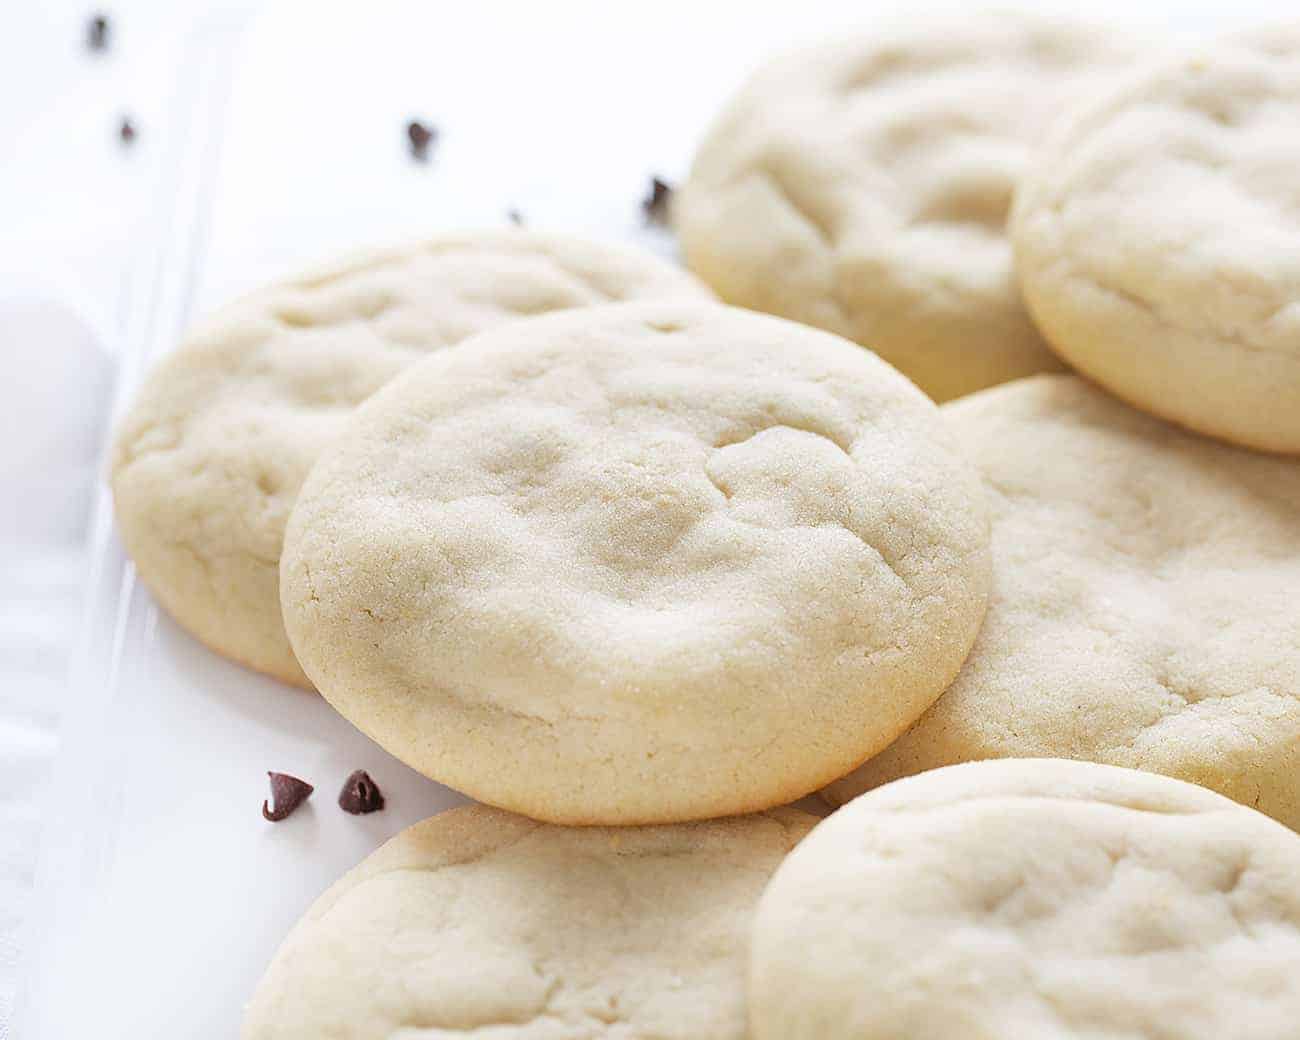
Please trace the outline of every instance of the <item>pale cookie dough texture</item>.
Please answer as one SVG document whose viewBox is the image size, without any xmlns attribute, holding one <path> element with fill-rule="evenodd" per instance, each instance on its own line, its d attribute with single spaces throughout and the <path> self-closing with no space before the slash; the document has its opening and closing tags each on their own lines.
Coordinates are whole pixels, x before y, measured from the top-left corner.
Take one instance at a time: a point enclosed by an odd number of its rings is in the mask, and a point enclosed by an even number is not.
<svg viewBox="0 0 1300 1040">
<path fill-rule="evenodd" d="M 371 1040 L 477 1038 L 484 1040 L 746 1040 L 745 988 L 750 928 L 756 902 L 774 869 L 817 819 L 791 808 L 725 821 L 627 829 L 553 827 L 479 806 L 442 813 L 401 833 L 328 890 L 292 931 L 271 963 L 246 1013 L 242 1040 Z"/>
<path fill-rule="evenodd" d="M 285 523 L 302 482 L 323 446 L 335 437 L 353 408 L 412 362 L 509 318 L 621 300 L 705 298 L 708 292 L 686 274 L 652 257 L 604 245 L 522 231 L 443 236 L 412 247 L 364 255 L 248 296 L 216 313 L 153 370 L 119 428 L 112 451 L 111 478 L 120 533 L 140 575 L 172 617 L 208 646 L 246 665 L 297 685 L 309 685 L 289 647 L 280 615 L 278 567 Z"/>
<path fill-rule="evenodd" d="M 984 476 L 992 516 L 994 579 L 989 611 L 973 652 L 952 688 L 896 743 L 826 793 L 836 803 L 898 777 L 965 760 L 1041 756 L 1085 759 L 1158 772 L 1207 786 L 1300 829 L 1300 462 L 1263 455 L 1190 434 L 1132 409 L 1074 376 L 1042 376 L 985 392 L 942 409 L 952 428 Z"/>
<path fill-rule="evenodd" d="M 822 822 L 782 864 L 760 901 L 753 934 L 750 1009 L 753 1040 L 1128 1040 L 1290 1040 L 1300 1017 L 1300 885 L 1300 837 L 1268 818 L 1194 785 L 1131 770 L 1055 759 L 965 764 L 901 781 L 864 796 Z"/>
<path fill-rule="evenodd" d="M 1015 378 L 1060 367 L 1020 302 L 1005 225 L 1014 188 L 1045 130 L 1063 106 L 1108 84 L 1136 53 L 1130 37 L 1059 19 L 1005 12 L 923 19 L 879 26 L 778 60 L 760 70 L 714 124 L 697 154 L 691 174 L 675 199 L 674 220 L 689 265 L 728 302 L 793 318 L 857 340 L 893 364 L 938 401 Z"/>
<path fill-rule="evenodd" d="M 366 403 L 310 476 L 289 522 L 282 568 L 282 602 L 289 635 L 306 672 L 340 713 L 411 766 L 480 800 L 555 823 L 648 823 L 740 813 L 790 801 L 844 773 L 902 732 L 948 685 L 970 648 L 985 608 L 989 576 L 987 520 L 978 481 L 929 400 L 876 356 L 827 333 L 766 316 L 707 303 L 615 306 L 513 323 L 425 361 Z"/>
<path fill-rule="evenodd" d="M 1021 186 L 1013 214 L 1013 235 L 1023 289 L 1032 313 L 1054 348 L 1069 363 L 1139 407 L 1203 433 L 1257 449 L 1300 454 L 1300 176 L 1300 27 L 1219 43 L 1211 49 L 1158 65 L 1062 122 Z"/>
</svg>

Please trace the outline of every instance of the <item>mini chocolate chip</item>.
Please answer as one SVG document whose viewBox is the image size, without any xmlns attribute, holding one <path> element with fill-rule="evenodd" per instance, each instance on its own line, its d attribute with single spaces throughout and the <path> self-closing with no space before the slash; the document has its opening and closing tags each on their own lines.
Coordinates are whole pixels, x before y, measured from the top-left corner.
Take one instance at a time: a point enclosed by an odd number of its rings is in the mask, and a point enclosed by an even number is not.
<svg viewBox="0 0 1300 1040">
<path fill-rule="evenodd" d="M 672 186 L 657 176 L 652 178 L 650 190 L 642 202 L 642 209 L 647 223 L 667 224 L 668 220 L 668 212 L 671 195 L 673 190 Z"/>
<path fill-rule="evenodd" d="M 86 45 L 91 51 L 101 52 L 107 50 L 110 37 L 110 21 L 104 14 L 96 14 L 88 20 L 86 28 Z"/>
<path fill-rule="evenodd" d="M 276 822 L 283 820 L 293 813 L 310 796 L 314 789 L 312 785 L 291 775 L 275 772 L 268 772 L 271 790 L 270 804 L 264 800 L 262 814 L 267 821 Z"/>
<path fill-rule="evenodd" d="M 384 809 L 385 799 L 376 783 L 365 770 L 355 770 L 346 780 L 338 796 L 338 805 L 345 811 L 353 815 L 366 814 Z"/>
<path fill-rule="evenodd" d="M 133 144 L 137 135 L 137 131 L 132 121 L 128 117 L 123 117 L 120 123 L 119 128 L 118 135 L 121 142 L 124 146 L 129 146 Z"/>
<path fill-rule="evenodd" d="M 422 162 L 427 161 L 430 147 L 437 139 L 438 132 L 435 127 L 428 126 L 417 120 L 411 120 L 407 125 L 407 135 L 412 156 L 417 160 Z"/>
<path fill-rule="evenodd" d="M 523 226 L 525 222 L 524 217 L 520 210 L 512 208 L 507 211 L 507 217 L 511 224 L 518 226 Z"/>
</svg>

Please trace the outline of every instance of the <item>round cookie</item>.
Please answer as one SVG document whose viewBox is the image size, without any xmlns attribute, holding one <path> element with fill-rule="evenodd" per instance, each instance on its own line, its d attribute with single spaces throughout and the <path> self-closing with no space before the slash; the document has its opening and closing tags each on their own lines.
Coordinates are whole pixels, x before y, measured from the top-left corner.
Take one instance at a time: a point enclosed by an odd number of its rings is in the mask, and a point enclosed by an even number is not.
<svg viewBox="0 0 1300 1040">
<path fill-rule="evenodd" d="M 1125 406 L 1075 376 L 1039 376 L 944 406 L 945 417 L 984 477 L 992 516 L 994 577 L 989 609 L 975 648 L 952 687 L 901 739 L 826 793 L 840 803 L 870 787 L 938 766 L 974 759 L 1046 756 L 1086 759 L 1162 773 L 1204 785 L 1300 829 L 1300 462 L 1262 455 L 1194 436 Z"/>
<path fill-rule="evenodd" d="M 291 642 L 309 677 L 344 716 L 409 765 L 480 800 L 555 823 L 648 823 L 740 813 L 786 803 L 842 774 L 900 734 L 948 685 L 970 648 L 984 611 L 989 580 L 986 515 L 977 479 L 925 396 L 877 357 L 825 332 L 716 304 L 610 306 L 514 323 L 429 359 L 368 401 L 309 477 L 290 519 L 282 564 L 282 605 Z"/>
<path fill-rule="evenodd" d="M 242 1040 L 317 1040 L 326 1036 L 360 1040 L 471 1035 L 496 1040 L 594 1040 L 653 1036 L 665 1040 L 744 1040 L 747 954 L 754 907 L 771 873 L 817 819 L 791 808 L 725 821 L 627 829 L 553 827 L 482 807 L 466 807 L 438 815 L 399 834 L 328 890 L 287 937 L 261 982 L 245 1016 Z"/>
<path fill-rule="evenodd" d="M 795 319 L 852 338 L 876 351 L 939 401 L 1004 381 L 1060 367 L 1020 302 L 1005 225 L 1013 190 L 1041 136 L 1064 103 L 1107 84 L 1137 51 L 1127 37 L 1069 21 L 1009 11 L 902 21 L 789 55 L 766 66 L 744 87 L 708 133 L 674 205 L 674 219 L 689 266 L 729 302 Z"/>
<path fill-rule="evenodd" d="M 760 901 L 751 938 L 750 1020 L 753 1040 L 889 1040 L 929 1038 L 1091 1040 L 1122 1037 L 1191 1040 L 1283 1040 L 1294 1035 L 1300 1011 L 1295 974 L 1300 955 L 1300 837 L 1270 819 L 1194 785 L 1126 769 L 1060 760 L 1018 760 L 959 765 L 903 780 L 863 796 L 818 825 L 779 868 Z"/>
<path fill-rule="evenodd" d="M 414 360 L 512 318 L 616 300 L 707 298 L 707 292 L 687 274 L 653 257 L 601 244 L 523 231 L 446 235 L 414 246 L 363 255 L 250 295 L 217 312 L 153 369 L 117 431 L 110 461 L 118 528 L 142 578 L 171 616 L 208 646 L 255 669 L 297 685 L 309 685 L 290 649 L 279 612 L 278 563 L 287 515 L 312 463 L 358 404 Z"/>
<path fill-rule="evenodd" d="M 1300 454 L 1300 182 L 1294 174 L 1300 159 L 1300 28 L 1221 42 L 1211 49 L 1159 64 L 1061 122 L 1019 189 L 1011 223 L 1018 269 L 1028 306 L 1056 352 L 1081 371 L 1145 410 L 1207 434 L 1263 450 Z"/>
</svg>

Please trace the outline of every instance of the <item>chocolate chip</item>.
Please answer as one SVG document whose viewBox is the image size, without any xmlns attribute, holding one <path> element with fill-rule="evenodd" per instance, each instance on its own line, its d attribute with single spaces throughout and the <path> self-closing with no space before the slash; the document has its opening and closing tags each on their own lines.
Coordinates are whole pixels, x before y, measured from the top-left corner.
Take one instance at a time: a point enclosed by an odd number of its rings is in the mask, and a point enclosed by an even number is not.
<svg viewBox="0 0 1300 1040">
<path fill-rule="evenodd" d="M 102 52 L 107 50 L 110 37 L 110 21 L 104 14 L 96 14 L 89 19 L 86 26 L 86 45 L 90 51 Z"/>
<path fill-rule="evenodd" d="M 507 217 L 511 224 L 518 226 L 523 226 L 525 222 L 523 215 L 520 210 L 512 208 L 507 211 Z"/>
<path fill-rule="evenodd" d="M 384 809 L 385 801 L 380 789 L 365 770 L 356 770 L 346 780 L 338 796 L 338 805 L 345 811 L 353 815 L 366 814 Z"/>
<path fill-rule="evenodd" d="M 137 131 L 132 121 L 128 117 L 123 117 L 120 122 L 118 134 L 121 143 L 125 146 L 131 146 L 134 142 L 137 135 Z"/>
<path fill-rule="evenodd" d="M 277 822 L 283 820 L 293 813 L 313 792 L 313 786 L 291 775 L 275 772 L 268 772 L 271 790 L 270 804 L 264 800 L 262 814 L 267 821 Z"/>
<path fill-rule="evenodd" d="M 407 125 L 407 135 L 412 156 L 418 161 L 423 162 L 427 161 L 430 147 L 437 140 L 438 132 L 436 128 L 428 126 L 417 120 L 412 120 Z"/>
<path fill-rule="evenodd" d="M 650 190 L 641 203 L 646 223 L 666 224 L 668 220 L 669 203 L 673 189 L 671 185 L 656 176 L 652 178 Z"/>
</svg>

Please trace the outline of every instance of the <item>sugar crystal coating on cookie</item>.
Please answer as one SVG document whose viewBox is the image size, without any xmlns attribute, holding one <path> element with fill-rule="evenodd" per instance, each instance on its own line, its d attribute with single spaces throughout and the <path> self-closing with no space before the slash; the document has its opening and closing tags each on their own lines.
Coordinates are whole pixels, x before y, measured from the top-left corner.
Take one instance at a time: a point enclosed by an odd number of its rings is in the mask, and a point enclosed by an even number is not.
<svg viewBox="0 0 1300 1040">
<path fill-rule="evenodd" d="M 555 822 L 656 822 L 742 812 L 790 801 L 842 773 L 900 733 L 948 685 L 972 643 L 984 609 L 988 577 L 986 518 L 977 483 L 930 402 L 888 365 L 844 340 L 806 327 L 720 305 L 635 305 L 608 307 L 514 323 L 421 364 L 366 403 L 312 473 L 290 519 L 282 568 L 282 603 L 293 647 L 320 691 L 350 720 L 410 765 L 481 800 Z"/>
</svg>

